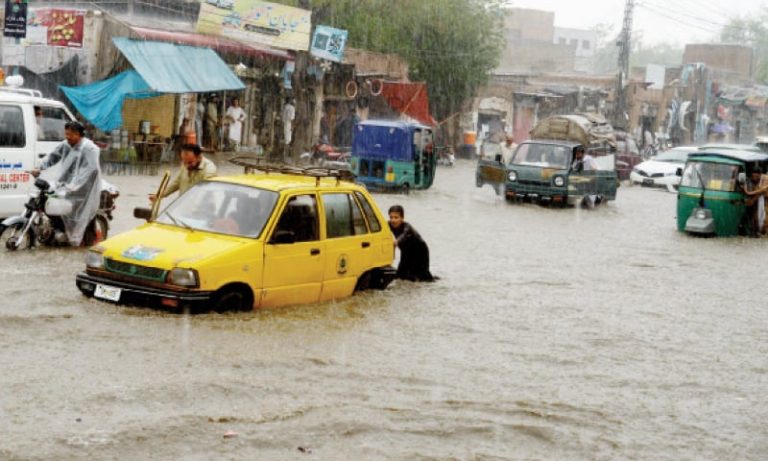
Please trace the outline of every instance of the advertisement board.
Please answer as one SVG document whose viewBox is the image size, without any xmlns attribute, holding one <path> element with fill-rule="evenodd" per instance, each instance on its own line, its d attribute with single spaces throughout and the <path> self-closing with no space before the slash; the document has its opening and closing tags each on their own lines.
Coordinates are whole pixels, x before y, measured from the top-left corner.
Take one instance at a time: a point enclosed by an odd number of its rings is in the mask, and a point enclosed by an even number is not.
<svg viewBox="0 0 768 461">
<path fill-rule="evenodd" d="M 293 7 L 261 1 L 249 0 L 206 0 L 201 5 L 197 26 L 197 32 L 210 35 L 216 35 L 236 40 L 245 43 L 271 46 L 276 48 L 305 51 L 309 49 L 311 25 L 311 11 Z"/>
<path fill-rule="evenodd" d="M 6 0 L 5 3 L 4 30 L 4 37 L 21 38 L 26 38 L 27 18 L 27 0 Z"/>
<path fill-rule="evenodd" d="M 334 28 L 322 25 L 318 25 L 315 29 L 310 50 L 311 55 L 320 58 L 336 62 L 342 62 L 344 49 L 348 36 L 348 31 Z"/>
<path fill-rule="evenodd" d="M 45 43 L 49 46 L 54 46 L 78 48 L 82 48 L 83 44 L 83 35 L 85 11 L 81 10 L 43 8 L 30 11 L 28 23 L 30 27 L 34 27 L 40 30 L 44 29 L 45 33 Z M 33 37 L 28 37 L 28 44 L 37 44 L 33 41 Z"/>
</svg>

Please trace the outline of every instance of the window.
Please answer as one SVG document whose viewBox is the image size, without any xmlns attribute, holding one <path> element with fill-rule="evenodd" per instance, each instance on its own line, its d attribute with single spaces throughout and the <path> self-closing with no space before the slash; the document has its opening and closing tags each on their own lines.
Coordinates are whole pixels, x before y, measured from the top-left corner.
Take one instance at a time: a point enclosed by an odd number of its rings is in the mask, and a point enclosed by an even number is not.
<svg viewBox="0 0 768 461">
<path fill-rule="evenodd" d="M 359 207 L 349 194 L 345 193 L 323 194 L 323 202 L 325 209 L 327 228 L 327 237 L 332 238 L 363 234 L 367 233 L 367 229 L 363 215 Z"/>
<path fill-rule="evenodd" d="M 359 175 L 362 176 L 370 176 L 369 160 L 365 159 L 361 159 L 360 162 Z"/>
<path fill-rule="evenodd" d="M 318 240 L 317 211 L 316 199 L 314 195 L 301 195 L 290 198 L 283 211 L 275 230 L 275 234 L 282 231 L 293 233 L 295 242 L 305 242 Z"/>
<path fill-rule="evenodd" d="M 38 132 L 37 136 L 39 141 L 63 141 L 65 138 L 64 127 L 67 122 L 71 120 L 65 111 L 61 108 L 46 106 L 35 106 L 35 110 L 38 127 Z"/>
<path fill-rule="evenodd" d="M 562 45 L 566 45 L 567 43 L 567 39 L 563 37 L 559 37 L 561 38 L 558 38 L 558 44 Z"/>
<path fill-rule="evenodd" d="M 582 40 L 582 49 L 587 50 L 589 50 L 591 45 L 589 40 Z"/>
<path fill-rule="evenodd" d="M 20 106 L 15 106 L 4 105 L 0 107 L 0 147 L 24 147 L 26 144 L 23 115 Z"/>
<path fill-rule="evenodd" d="M 578 40 L 576 39 L 570 39 L 570 45 L 577 46 L 578 44 Z"/>
<path fill-rule="evenodd" d="M 383 179 L 384 175 L 385 161 L 373 161 L 373 172 L 372 176 L 378 178 Z"/>
<path fill-rule="evenodd" d="M 377 217 L 370 204 L 363 194 L 359 192 L 356 192 L 355 195 L 357 199 L 362 206 L 364 213 L 369 225 L 371 232 L 379 232 L 382 227 Z"/>
</svg>

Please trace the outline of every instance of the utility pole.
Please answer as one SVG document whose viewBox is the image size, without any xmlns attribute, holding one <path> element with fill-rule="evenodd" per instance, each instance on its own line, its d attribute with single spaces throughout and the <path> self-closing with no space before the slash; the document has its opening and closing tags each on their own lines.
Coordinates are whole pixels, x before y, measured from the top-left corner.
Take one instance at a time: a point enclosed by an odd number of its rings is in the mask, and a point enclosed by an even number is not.
<svg viewBox="0 0 768 461">
<path fill-rule="evenodd" d="M 617 46 L 619 46 L 618 63 L 618 72 L 616 86 L 616 91 L 614 105 L 613 121 L 614 126 L 628 128 L 625 113 L 627 108 L 626 101 L 626 86 L 629 76 L 629 58 L 631 47 L 632 16 L 634 7 L 634 0 L 626 0 L 624 13 L 623 26 Z"/>
</svg>

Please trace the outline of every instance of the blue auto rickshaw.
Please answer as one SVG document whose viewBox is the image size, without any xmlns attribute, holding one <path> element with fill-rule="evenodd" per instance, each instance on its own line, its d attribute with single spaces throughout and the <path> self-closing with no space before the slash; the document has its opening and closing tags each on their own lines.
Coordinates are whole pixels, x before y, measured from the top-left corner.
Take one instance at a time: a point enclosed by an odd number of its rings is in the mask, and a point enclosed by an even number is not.
<svg viewBox="0 0 768 461">
<path fill-rule="evenodd" d="M 437 160 L 434 152 L 433 133 L 430 127 L 417 123 L 386 120 L 367 120 L 355 124 L 353 132 L 352 150 L 350 163 L 352 171 L 356 174 L 358 180 L 371 190 L 394 191 L 401 191 L 405 193 L 412 189 L 426 189 L 432 185 L 436 170 Z"/>
</svg>

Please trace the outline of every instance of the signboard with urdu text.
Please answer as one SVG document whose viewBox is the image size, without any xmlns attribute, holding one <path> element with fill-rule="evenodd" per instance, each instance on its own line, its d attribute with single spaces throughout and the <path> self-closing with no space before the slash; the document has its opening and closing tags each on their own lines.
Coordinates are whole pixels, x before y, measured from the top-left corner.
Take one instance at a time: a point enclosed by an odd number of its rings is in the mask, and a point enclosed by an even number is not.
<svg viewBox="0 0 768 461">
<path fill-rule="evenodd" d="M 311 11 L 279 4 L 253 0 L 224 1 L 220 0 L 206 0 L 201 5 L 197 26 L 197 32 L 210 35 L 217 35 L 246 43 L 271 46 L 276 48 L 305 51 L 309 49 L 311 25 Z"/>
<path fill-rule="evenodd" d="M 316 26 L 310 50 L 311 55 L 319 58 L 337 62 L 341 62 L 343 58 L 344 49 L 348 36 L 348 31 L 321 25 Z"/>
<path fill-rule="evenodd" d="M 49 46 L 58 46 L 65 47 L 82 48 L 83 44 L 83 36 L 85 11 L 81 10 L 71 10 L 63 9 L 43 8 L 31 11 L 29 17 L 29 25 L 45 29 L 46 43 Z"/>
<path fill-rule="evenodd" d="M 4 37 L 23 38 L 26 36 L 27 20 L 27 0 L 5 0 L 5 6 L 4 29 Z"/>
</svg>

